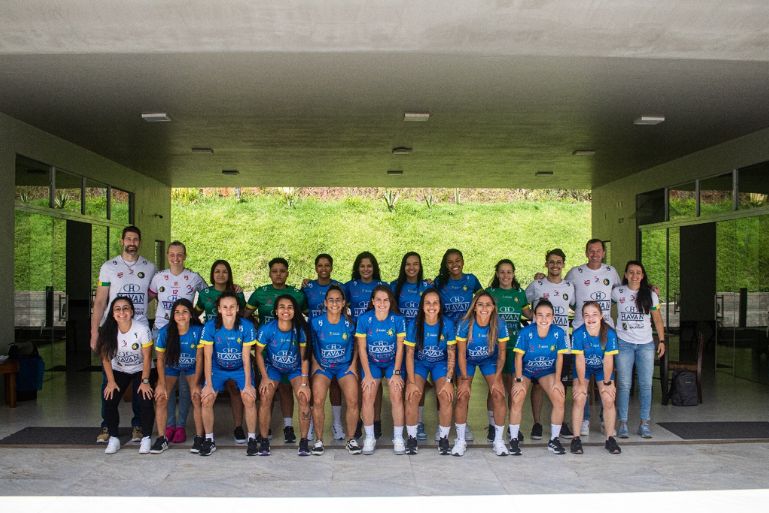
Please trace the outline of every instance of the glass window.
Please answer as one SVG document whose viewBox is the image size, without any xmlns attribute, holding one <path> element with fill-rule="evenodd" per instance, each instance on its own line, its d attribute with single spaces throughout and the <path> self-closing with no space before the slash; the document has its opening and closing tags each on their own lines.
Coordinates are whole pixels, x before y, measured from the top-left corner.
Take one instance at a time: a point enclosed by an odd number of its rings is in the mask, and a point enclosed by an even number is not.
<svg viewBox="0 0 769 513">
<path fill-rule="evenodd" d="M 125 225 L 131 224 L 131 214 L 130 210 L 131 200 L 131 193 L 112 187 L 111 192 L 110 219 Z"/>
<path fill-rule="evenodd" d="M 668 203 L 669 207 L 669 216 L 670 220 L 688 217 L 696 217 L 696 187 L 695 182 L 688 183 L 673 187 L 669 189 Z"/>
<path fill-rule="evenodd" d="M 733 176 L 731 172 L 716 177 L 700 180 L 700 216 L 732 211 L 733 209 Z"/>
<path fill-rule="evenodd" d="M 86 179 L 85 190 L 85 214 L 89 216 L 101 219 L 107 219 L 107 186 L 89 179 Z"/>
<path fill-rule="evenodd" d="M 638 226 L 656 223 L 665 221 L 665 189 L 659 189 L 636 195 L 636 221 Z"/>
<path fill-rule="evenodd" d="M 55 182 L 54 208 L 73 213 L 82 214 L 82 177 L 65 172 L 59 169 L 55 169 Z"/>
<path fill-rule="evenodd" d="M 15 181 L 15 197 L 16 201 L 33 206 L 40 207 L 50 207 L 50 189 L 51 173 L 50 166 L 27 158 L 19 156 L 16 160 Z"/>
<path fill-rule="evenodd" d="M 769 205 L 769 161 L 738 169 L 738 203 L 740 209 L 746 209 L 760 207 L 764 207 Z"/>
</svg>

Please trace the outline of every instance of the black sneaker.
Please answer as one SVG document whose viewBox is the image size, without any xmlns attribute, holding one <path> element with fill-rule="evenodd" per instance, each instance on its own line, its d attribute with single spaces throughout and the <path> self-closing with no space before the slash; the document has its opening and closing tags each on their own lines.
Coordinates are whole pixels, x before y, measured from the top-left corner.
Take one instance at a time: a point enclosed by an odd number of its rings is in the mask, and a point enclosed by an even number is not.
<svg viewBox="0 0 769 513">
<path fill-rule="evenodd" d="M 203 436 L 195 435 L 193 439 L 193 444 L 190 450 L 190 452 L 194 454 L 198 454 L 201 450 L 204 439 L 204 437 Z"/>
<path fill-rule="evenodd" d="M 359 455 L 363 452 L 357 441 L 353 438 L 352 438 L 348 440 L 346 444 L 346 448 L 350 454 L 355 455 Z"/>
<path fill-rule="evenodd" d="M 509 444 L 509 454 L 511 455 L 518 456 L 522 454 L 522 452 L 519 445 L 519 440 L 516 438 L 511 440 Z"/>
<path fill-rule="evenodd" d="M 612 454 L 621 454 L 621 449 L 618 444 L 614 437 L 608 437 L 605 443 L 605 449 Z"/>
<path fill-rule="evenodd" d="M 304 438 L 303 438 L 299 440 L 299 445 L 297 453 L 300 456 L 309 456 L 310 454 L 309 443 L 308 439 Z"/>
<path fill-rule="evenodd" d="M 359 439 L 362 435 L 362 433 L 363 425 L 362 420 L 358 420 L 355 431 L 354 436 L 355 439 Z"/>
<path fill-rule="evenodd" d="M 246 435 L 244 430 L 242 426 L 237 426 L 234 430 L 233 434 L 234 440 L 237 444 L 245 444 L 247 441 Z"/>
<path fill-rule="evenodd" d="M 449 442 L 448 437 L 441 437 L 438 441 L 438 451 L 440 455 L 450 455 L 450 446 Z"/>
<path fill-rule="evenodd" d="M 560 437 L 562 437 L 566 439 L 570 439 L 573 438 L 574 434 L 573 433 L 566 422 L 563 422 L 560 434 Z"/>
<path fill-rule="evenodd" d="M 418 452 L 418 442 L 416 438 L 412 436 L 409 436 L 406 442 L 406 454 L 411 455 L 416 455 Z"/>
<path fill-rule="evenodd" d="M 258 443 L 256 439 L 254 438 L 249 438 L 247 444 L 247 453 L 246 451 L 247 456 L 254 456 L 258 454 Z"/>
<path fill-rule="evenodd" d="M 296 438 L 294 430 L 292 426 L 285 426 L 283 430 L 284 436 L 284 442 L 287 444 L 292 444 L 296 442 Z"/>
<path fill-rule="evenodd" d="M 490 424 L 488 425 L 487 436 L 487 442 L 492 443 L 494 442 L 495 436 L 495 429 L 494 425 Z"/>
<path fill-rule="evenodd" d="M 541 440 L 543 435 L 543 428 L 541 424 L 539 423 L 535 423 L 532 428 L 531 431 L 531 435 L 530 435 L 533 440 Z"/>
<path fill-rule="evenodd" d="M 152 446 L 150 450 L 150 454 L 160 454 L 168 449 L 168 440 L 163 436 L 157 438 L 155 442 Z"/>
<path fill-rule="evenodd" d="M 270 442 L 268 438 L 262 438 L 259 440 L 259 444 L 258 455 L 261 456 L 270 456 L 271 453 L 270 448 Z"/>
<path fill-rule="evenodd" d="M 561 444 L 558 438 L 553 438 L 548 442 L 547 447 L 553 454 L 561 455 L 565 454 L 565 450 Z"/>
<path fill-rule="evenodd" d="M 382 425 L 381 421 L 374 421 L 374 427 L 375 439 L 378 439 L 377 440 L 382 437 Z"/>
<path fill-rule="evenodd" d="M 583 449 L 580 437 L 575 437 L 571 439 L 570 448 L 570 453 L 575 454 L 583 454 Z"/>
<path fill-rule="evenodd" d="M 210 439 L 205 439 L 202 444 L 199 454 L 201 456 L 209 456 L 216 451 L 216 446 L 214 441 Z"/>
</svg>

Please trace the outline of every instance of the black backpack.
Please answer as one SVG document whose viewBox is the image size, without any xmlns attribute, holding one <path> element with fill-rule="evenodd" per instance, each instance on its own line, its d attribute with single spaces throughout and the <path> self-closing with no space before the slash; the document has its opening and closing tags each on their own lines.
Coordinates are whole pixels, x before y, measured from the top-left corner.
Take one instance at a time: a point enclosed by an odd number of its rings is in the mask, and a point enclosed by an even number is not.
<svg viewBox="0 0 769 513">
<path fill-rule="evenodd" d="M 671 401 L 674 406 L 696 406 L 699 404 L 698 399 L 698 393 L 695 373 L 690 371 L 677 371 L 673 373 L 671 389 L 669 395 Z"/>
</svg>

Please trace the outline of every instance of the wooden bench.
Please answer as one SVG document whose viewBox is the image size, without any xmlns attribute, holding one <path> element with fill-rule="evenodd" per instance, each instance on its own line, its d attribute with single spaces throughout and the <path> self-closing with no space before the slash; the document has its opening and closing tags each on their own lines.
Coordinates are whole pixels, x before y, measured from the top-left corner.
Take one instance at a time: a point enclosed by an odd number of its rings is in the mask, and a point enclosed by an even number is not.
<svg viewBox="0 0 769 513">
<path fill-rule="evenodd" d="M 8 359 L 0 365 L 0 374 L 2 374 L 4 378 L 5 394 L 5 403 L 11 408 L 15 408 L 17 399 L 16 388 L 16 377 L 19 370 L 19 365 L 17 361 Z"/>
</svg>

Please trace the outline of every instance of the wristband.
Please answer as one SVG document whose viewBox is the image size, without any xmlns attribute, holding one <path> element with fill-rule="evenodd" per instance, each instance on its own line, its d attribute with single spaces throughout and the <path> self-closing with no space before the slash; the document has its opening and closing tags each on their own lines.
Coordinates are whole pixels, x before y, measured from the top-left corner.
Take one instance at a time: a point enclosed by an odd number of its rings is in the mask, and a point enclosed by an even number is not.
<svg viewBox="0 0 769 513">
<path fill-rule="evenodd" d="M 516 377 L 515 376 L 514 381 L 518 383 L 522 383 L 523 382 L 523 378 L 521 377 Z"/>
<path fill-rule="evenodd" d="M 144 384 L 150 384 L 150 382 L 149 378 L 142 378 L 141 383 Z"/>
<path fill-rule="evenodd" d="M 401 371 L 400 369 L 397 369 L 393 370 L 393 375 L 401 376 L 399 375 L 401 375 Z"/>
<path fill-rule="evenodd" d="M 612 380 L 608 380 L 603 382 L 605 386 L 609 386 L 613 384 L 613 381 Z"/>
</svg>

